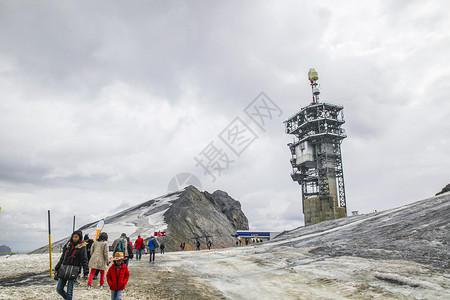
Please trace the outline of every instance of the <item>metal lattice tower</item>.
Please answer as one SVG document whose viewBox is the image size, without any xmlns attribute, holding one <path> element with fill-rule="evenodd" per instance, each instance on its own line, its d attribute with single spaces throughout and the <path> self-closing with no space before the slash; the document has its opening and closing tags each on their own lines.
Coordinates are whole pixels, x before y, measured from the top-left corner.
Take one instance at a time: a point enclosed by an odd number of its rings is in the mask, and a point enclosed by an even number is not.
<svg viewBox="0 0 450 300">
<path fill-rule="evenodd" d="M 305 216 L 305 226 L 326 220 L 339 218 L 347 215 L 341 148 L 342 139 L 346 138 L 345 130 L 340 127 L 344 124 L 343 106 L 319 102 L 318 73 L 312 68 L 308 73 L 313 95 L 312 103 L 302 109 L 296 114 L 284 122 L 287 134 L 291 134 L 295 136 L 293 143 L 288 144 L 292 155 L 291 162 L 293 170 L 291 177 L 302 186 L 302 194 L 303 212 Z"/>
</svg>

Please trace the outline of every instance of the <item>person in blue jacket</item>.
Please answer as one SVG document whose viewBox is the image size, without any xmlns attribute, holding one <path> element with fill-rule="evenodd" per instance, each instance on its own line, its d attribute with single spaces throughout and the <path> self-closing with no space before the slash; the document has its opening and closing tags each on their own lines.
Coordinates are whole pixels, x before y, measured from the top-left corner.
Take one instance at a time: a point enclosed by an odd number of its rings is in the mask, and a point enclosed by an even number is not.
<svg viewBox="0 0 450 300">
<path fill-rule="evenodd" d="M 152 235 L 148 243 L 148 247 L 150 256 L 150 262 L 155 261 L 155 252 L 156 250 L 159 246 L 158 240 L 153 236 Z"/>
</svg>

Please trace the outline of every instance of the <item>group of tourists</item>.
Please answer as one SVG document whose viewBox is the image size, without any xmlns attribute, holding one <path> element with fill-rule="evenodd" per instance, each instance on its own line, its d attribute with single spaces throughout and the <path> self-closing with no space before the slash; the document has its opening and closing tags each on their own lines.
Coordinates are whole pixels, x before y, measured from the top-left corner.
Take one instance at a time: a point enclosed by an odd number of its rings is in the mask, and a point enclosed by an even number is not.
<svg viewBox="0 0 450 300">
<path fill-rule="evenodd" d="M 122 300 L 122 295 L 129 278 L 129 272 L 128 268 L 129 260 L 133 258 L 134 249 L 136 253 L 136 260 L 141 261 L 143 251 L 146 255 L 148 249 L 150 263 L 154 263 L 156 250 L 160 249 L 162 255 L 166 246 L 153 236 L 145 240 L 139 235 L 134 244 L 130 240 L 125 233 L 113 241 L 112 246 L 113 257 L 109 259 L 109 252 L 108 233 L 102 232 L 94 242 L 87 234 L 82 239 L 82 231 L 78 230 L 73 232 L 70 239 L 63 247 L 61 257 L 55 267 L 55 280 L 58 280 L 57 288 L 57 292 L 64 299 L 72 300 L 74 285 L 80 284 L 76 280 L 83 271 L 83 278 L 87 280 L 86 290 L 92 289 L 92 283 L 99 275 L 100 281 L 100 289 L 105 289 L 105 272 L 107 282 L 111 292 L 111 300 Z"/>
<path fill-rule="evenodd" d="M 201 250 L 201 244 L 199 240 L 196 240 L 195 245 L 197 251 Z M 184 251 L 186 248 L 186 244 L 187 243 L 183 242 L 178 246 L 180 247 L 180 251 Z M 212 242 L 208 240 L 206 244 L 206 247 L 209 249 L 207 250 L 211 250 L 212 246 L 213 246 Z M 189 247 L 187 249 L 189 252 Z M 162 252 L 163 254 L 163 251 Z"/>
<path fill-rule="evenodd" d="M 93 281 L 98 273 L 100 276 L 100 289 L 104 289 L 105 276 L 106 271 L 106 279 L 111 292 L 111 300 L 121 300 L 123 291 L 129 279 L 129 273 L 128 266 L 129 260 L 133 258 L 133 245 L 130 241 L 129 237 L 124 233 L 118 238 L 114 240 L 112 245 L 113 257 L 109 259 L 109 254 L 108 233 L 102 232 L 94 242 L 87 234 L 82 239 L 82 232 L 78 230 L 73 232 L 69 241 L 63 247 L 61 257 L 55 267 L 55 279 L 58 280 L 57 288 L 57 292 L 64 299 L 72 300 L 74 285 L 78 284 L 77 279 L 80 273 L 83 272 L 83 278 L 88 280 L 86 289 L 91 289 Z M 136 258 L 140 261 L 142 250 L 145 246 L 144 240 L 139 236 L 135 243 L 136 253 Z M 109 269 L 107 268 L 113 262 Z"/>
</svg>

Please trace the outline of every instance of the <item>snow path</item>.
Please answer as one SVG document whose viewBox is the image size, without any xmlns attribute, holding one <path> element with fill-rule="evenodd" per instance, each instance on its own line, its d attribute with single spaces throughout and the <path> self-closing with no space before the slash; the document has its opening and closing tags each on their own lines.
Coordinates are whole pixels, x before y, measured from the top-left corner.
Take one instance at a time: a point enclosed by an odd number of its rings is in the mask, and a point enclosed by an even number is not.
<svg viewBox="0 0 450 300">
<path fill-rule="evenodd" d="M 289 299 L 450 299 L 450 273 L 446 270 L 438 269 L 407 261 L 383 260 L 376 260 L 345 256 L 336 258 L 311 254 L 311 248 L 295 248 L 274 243 L 271 244 L 214 250 L 174 252 L 156 256 L 156 264 L 148 264 L 148 255 L 144 255 L 142 261 L 131 260 L 130 265 L 131 278 L 123 299 L 184 299 L 188 296 L 193 299 L 271 299 L 275 298 Z M 14 281 L 14 277 L 24 273 L 26 269 L 32 269 L 39 273 L 48 271 L 48 254 L 17 255 L 9 258 L 0 257 L 0 299 L 57 299 L 56 282 L 47 276 L 32 285 L 20 284 L 5 286 L 5 282 Z M 85 281 L 81 281 L 81 285 L 75 289 L 75 299 L 109 299 L 109 292 L 95 287 L 89 291 L 84 290 Z M 60 258 L 55 254 L 54 261 Z"/>
</svg>

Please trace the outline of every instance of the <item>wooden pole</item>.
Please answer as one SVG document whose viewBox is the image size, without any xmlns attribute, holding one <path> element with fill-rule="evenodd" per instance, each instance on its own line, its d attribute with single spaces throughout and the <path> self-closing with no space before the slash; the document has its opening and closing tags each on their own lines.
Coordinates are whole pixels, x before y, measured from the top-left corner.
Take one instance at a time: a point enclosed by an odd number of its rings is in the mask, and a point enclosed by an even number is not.
<svg viewBox="0 0 450 300">
<path fill-rule="evenodd" d="M 48 210 L 48 222 L 49 240 L 49 250 L 50 268 L 50 277 L 52 277 L 53 276 L 52 271 L 52 253 L 51 236 L 51 229 L 50 214 L 50 210 Z"/>
</svg>

